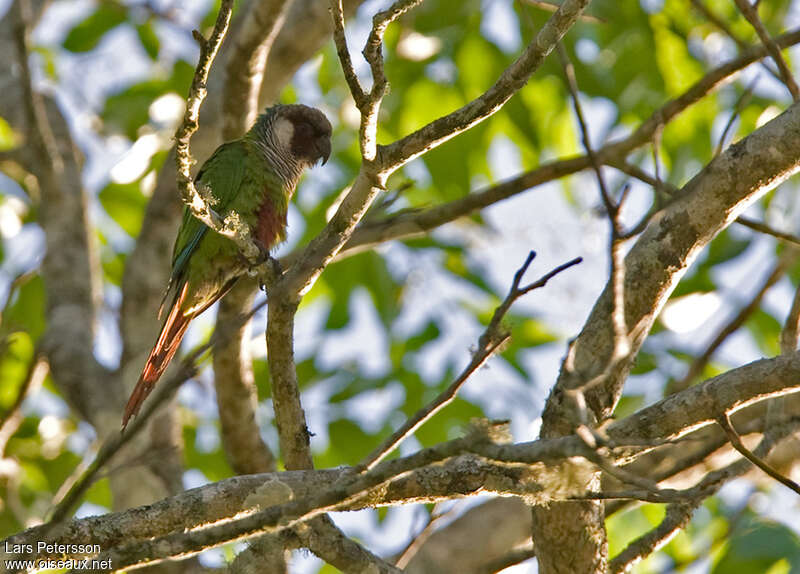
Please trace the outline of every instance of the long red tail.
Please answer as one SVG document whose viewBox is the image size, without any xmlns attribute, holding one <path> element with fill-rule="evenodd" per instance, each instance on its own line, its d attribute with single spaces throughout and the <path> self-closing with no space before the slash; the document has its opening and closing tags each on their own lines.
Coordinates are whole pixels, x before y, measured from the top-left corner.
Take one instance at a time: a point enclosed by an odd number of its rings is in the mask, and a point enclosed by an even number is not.
<svg viewBox="0 0 800 574">
<path fill-rule="evenodd" d="M 181 305 L 186 295 L 187 285 L 185 284 L 175 299 L 157 340 L 147 360 L 137 383 L 126 405 L 122 421 L 122 428 L 125 428 L 130 418 L 138 414 L 142 404 L 154 387 L 175 354 L 190 322 L 194 315 L 186 316 L 181 312 Z"/>
</svg>

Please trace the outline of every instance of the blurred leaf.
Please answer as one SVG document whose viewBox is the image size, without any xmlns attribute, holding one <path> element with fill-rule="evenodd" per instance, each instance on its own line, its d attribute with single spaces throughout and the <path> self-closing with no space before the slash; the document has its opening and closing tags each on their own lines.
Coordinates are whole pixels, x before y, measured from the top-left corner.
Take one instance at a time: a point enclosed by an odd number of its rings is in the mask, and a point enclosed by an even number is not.
<svg viewBox="0 0 800 574">
<path fill-rule="evenodd" d="M 645 504 L 643 506 L 620 512 L 610 516 L 606 520 L 606 528 L 608 533 L 609 549 L 609 555 L 616 555 L 621 551 L 631 542 L 636 538 L 651 529 L 654 525 L 652 521 L 652 514 L 644 508 L 652 508 L 663 516 L 664 510 L 655 505 Z"/>
<path fill-rule="evenodd" d="M 226 458 L 219 446 L 210 452 L 206 452 L 202 451 L 197 448 L 197 428 L 184 425 L 183 430 L 184 456 L 187 467 L 199 469 L 211 482 L 218 481 L 231 476 L 234 474 L 227 462 Z"/>
<path fill-rule="evenodd" d="M 101 114 L 106 132 L 121 132 L 132 140 L 136 140 L 140 127 L 148 123 L 150 105 L 159 97 L 171 92 L 176 92 L 183 98 L 188 91 L 194 71 L 194 67 L 182 60 L 177 60 L 174 65 L 169 76 L 161 79 L 155 78 L 132 85 L 119 92 L 108 97 Z"/>
<path fill-rule="evenodd" d="M 366 289 L 379 316 L 385 325 L 389 325 L 398 313 L 401 291 L 401 287 L 391 274 L 383 257 L 377 253 L 370 251 L 347 258 L 328 267 L 324 276 L 324 283 L 333 298 L 325 328 L 331 330 L 341 329 L 349 323 L 349 302 L 355 289 L 361 287 Z"/>
<path fill-rule="evenodd" d="M 5 151 L 12 149 L 18 145 L 18 137 L 6 120 L 0 117 L 0 151 Z"/>
<path fill-rule="evenodd" d="M 702 262 L 697 270 L 688 277 L 684 278 L 673 291 L 669 298 L 674 299 L 693 293 L 707 293 L 716 290 L 716 286 L 711 276 L 709 266 Z"/>
<path fill-rule="evenodd" d="M 405 350 L 412 352 L 417 351 L 430 341 L 432 341 L 440 336 L 441 330 L 435 321 L 429 321 L 423 330 L 422 330 L 408 339 L 405 344 Z"/>
<path fill-rule="evenodd" d="M 136 32 L 142 46 L 148 55 L 153 60 L 157 60 L 160 48 L 160 41 L 155 31 L 152 20 L 148 20 L 147 22 L 136 26 Z"/>
<path fill-rule="evenodd" d="M 86 52 L 95 48 L 107 32 L 126 21 L 127 11 L 123 5 L 110 2 L 102 2 L 93 13 L 70 30 L 63 43 L 64 48 L 72 52 Z"/>
<path fill-rule="evenodd" d="M 462 436 L 473 418 L 486 416 L 478 406 L 457 396 L 453 402 L 446 406 L 415 432 L 416 438 L 425 446 L 431 446 L 438 443 L 454 439 Z M 451 378 L 448 374 L 444 384 L 449 384 Z M 426 398 L 426 402 L 435 396 L 431 391 L 431 396 Z"/>
<path fill-rule="evenodd" d="M 132 237 L 138 236 L 141 226 L 147 201 L 146 197 L 141 193 L 139 182 L 135 181 L 127 184 L 110 183 L 99 192 L 98 197 L 103 207 L 109 216 L 125 231 Z"/>
<path fill-rule="evenodd" d="M 712 574 L 739 574 L 743 572 L 765 572 L 776 563 L 782 560 L 787 560 L 792 566 L 792 573 L 800 569 L 800 539 L 797 534 L 787 527 L 779 523 L 761 519 L 752 519 L 746 528 L 736 530 L 730 539 L 725 552 L 721 559 L 717 562 L 712 570 Z"/>
<path fill-rule="evenodd" d="M 43 282 L 40 276 L 35 275 L 23 283 L 11 296 L 11 302 L 2 318 L 2 332 L 10 332 L 16 330 L 23 330 L 35 341 L 44 333 L 46 322 L 44 311 L 45 307 L 45 291 Z"/>
<path fill-rule="evenodd" d="M 657 368 L 658 364 L 656 356 L 645 351 L 641 351 L 637 356 L 633 367 L 630 374 L 633 375 L 640 375 L 648 373 Z"/>
<path fill-rule="evenodd" d="M 7 411 L 13 404 L 18 396 L 34 357 L 34 344 L 28 333 L 20 331 L 10 334 L 5 341 L 0 356 L 0 380 L 2 384 L 0 388 L 0 413 Z"/>
<path fill-rule="evenodd" d="M 113 507 L 113 502 L 109 479 L 107 478 L 102 478 L 92 484 L 86 494 L 85 499 L 86 501 L 99 506 L 110 509 Z"/>
<path fill-rule="evenodd" d="M 56 64 L 56 53 L 54 49 L 46 46 L 33 46 L 31 50 L 41 56 L 43 63 L 43 69 L 47 77 L 51 80 L 58 81 L 58 76 Z"/>
<path fill-rule="evenodd" d="M 745 325 L 752 335 L 760 350 L 767 356 L 775 356 L 780 354 L 779 340 L 782 326 L 780 322 L 774 317 L 762 309 L 759 309 L 750 316 Z"/>
<path fill-rule="evenodd" d="M 708 247 L 708 255 L 703 265 L 716 265 L 728 261 L 737 257 L 743 253 L 751 244 L 751 238 L 735 239 L 727 228 L 715 238 Z"/>
<path fill-rule="evenodd" d="M 359 425 L 348 419 L 337 419 L 329 424 L 328 430 L 330 442 L 328 451 L 323 457 L 326 462 L 324 466 L 332 467 L 344 464 L 350 465 L 356 464 L 374 448 L 373 440 L 363 431 Z"/>
<path fill-rule="evenodd" d="M 624 418 L 640 409 L 644 404 L 644 395 L 623 395 L 620 399 L 613 413 L 613 418 L 618 419 Z"/>
</svg>

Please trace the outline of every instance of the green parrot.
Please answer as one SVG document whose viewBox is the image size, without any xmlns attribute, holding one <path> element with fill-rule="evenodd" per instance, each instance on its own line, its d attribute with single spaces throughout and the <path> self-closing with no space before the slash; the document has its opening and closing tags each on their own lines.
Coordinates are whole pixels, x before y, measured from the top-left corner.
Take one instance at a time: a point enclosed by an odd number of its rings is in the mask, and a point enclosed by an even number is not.
<svg viewBox="0 0 800 574">
<path fill-rule="evenodd" d="M 203 165 L 195 179 L 196 185 L 208 187 L 214 200 L 212 207 L 222 216 L 235 211 L 249 227 L 256 241 L 265 253 L 285 239 L 287 223 L 287 208 L 301 173 L 320 159 L 325 164 L 331 152 L 331 125 L 323 113 L 311 107 L 297 104 L 272 106 L 260 115 L 250 130 L 240 139 L 222 144 Z M 239 277 L 247 271 L 247 265 L 234 242 L 212 231 L 185 209 L 174 247 L 170 280 L 159 313 L 161 318 L 166 302 L 170 302 L 160 333 L 126 406 L 122 421 L 123 429 L 140 408 L 176 352 L 191 320 L 197 316 L 227 293 Z"/>
</svg>

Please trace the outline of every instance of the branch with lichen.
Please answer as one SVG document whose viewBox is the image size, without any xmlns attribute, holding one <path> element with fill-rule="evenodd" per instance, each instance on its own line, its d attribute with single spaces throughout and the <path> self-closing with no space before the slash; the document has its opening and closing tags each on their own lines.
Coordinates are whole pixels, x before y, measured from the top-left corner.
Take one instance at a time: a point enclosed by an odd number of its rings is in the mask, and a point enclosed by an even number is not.
<svg viewBox="0 0 800 574">
<path fill-rule="evenodd" d="M 349 469 L 293 472 L 233 478 L 179 495 L 176 502 L 165 500 L 150 508 L 67 522 L 53 540 L 65 543 L 92 531 L 94 540 L 108 550 L 118 568 L 172 555 L 176 551 L 191 553 L 207 547 L 295 524 L 332 509 L 346 509 L 452 497 L 452 480 L 458 475 L 475 489 L 460 492 L 465 495 L 488 491 L 526 496 L 530 501 L 585 497 L 635 497 L 647 500 L 676 501 L 703 493 L 729 480 L 732 475 L 718 476 L 690 489 L 649 491 L 639 490 L 586 493 L 579 481 L 567 484 L 555 478 L 561 475 L 558 467 L 571 457 L 591 458 L 597 452 L 576 435 L 517 444 L 490 441 L 494 427 L 477 427 L 465 437 L 399 459 L 381 462 L 372 470 L 360 475 Z M 722 375 L 651 405 L 606 427 L 608 457 L 615 465 L 625 464 L 704 427 L 713 425 L 721 413 L 732 413 L 770 398 L 800 392 L 800 352 L 755 362 Z M 42 526 L 9 538 L 8 543 L 20 543 L 30 539 L 43 539 Z M 164 535 L 165 517 L 155 519 L 172 508 L 178 510 L 174 523 L 175 533 Z M 191 523 L 185 523 L 185 513 L 178 509 L 191 505 L 216 515 L 199 513 Z M 796 419 L 774 427 L 783 429 L 772 437 L 784 436 L 797 430 Z M 243 512 L 244 519 L 230 521 L 231 513 Z M 267 477 L 271 480 L 261 488 L 257 488 Z"/>
</svg>

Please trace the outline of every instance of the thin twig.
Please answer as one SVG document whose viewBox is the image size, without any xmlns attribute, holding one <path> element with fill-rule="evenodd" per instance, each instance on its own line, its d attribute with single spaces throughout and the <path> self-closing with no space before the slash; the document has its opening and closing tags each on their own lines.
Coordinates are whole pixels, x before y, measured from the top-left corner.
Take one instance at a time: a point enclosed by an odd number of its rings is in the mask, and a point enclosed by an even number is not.
<svg viewBox="0 0 800 574">
<path fill-rule="evenodd" d="M 488 325 L 479 338 L 478 346 L 469 363 L 454 381 L 432 401 L 410 418 L 382 444 L 366 457 L 357 467 L 358 471 L 363 473 L 372 469 L 387 456 L 402 442 L 433 416 L 453 400 L 461 387 L 490 357 L 510 339 L 510 333 L 502 327 L 502 320 L 514 302 L 532 290 L 545 286 L 550 279 L 568 268 L 580 263 L 583 258 L 576 258 L 557 267 L 529 285 L 520 288 L 521 280 L 535 257 L 535 252 L 531 251 L 523 264 L 515 274 L 509 293 L 496 309 Z"/>
<path fill-rule="evenodd" d="M 522 0 L 524 3 L 536 8 L 549 12 L 554 12 L 559 8 L 559 4 L 543 0 Z M 606 20 L 597 16 L 586 14 L 582 14 L 578 17 L 580 21 L 598 24 L 605 24 Z"/>
<path fill-rule="evenodd" d="M 652 176 L 638 166 L 626 161 L 610 161 L 609 165 L 632 177 L 637 179 L 653 187 L 656 191 L 665 195 L 670 198 L 674 198 L 678 192 L 677 188 L 665 182 L 660 181 L 657 177 Z M 800 237 L 778 230 L 764 222 L 760 222 L 742 215 L 735 219 L 734 223 L 766 235 L 769 235 L 786 244 L 800 247 Z"/>
<path fill-rule="evenodd" d="M 756 85 L 759 79 L 759 76 L 755 76 L 740 95 L 735 103 L 731 114 L 720 136 L 717 146 L 715 150 L 714 157 L 718 156 L 723 151 L 728 134 L 736 119 L 744 108 L 749 103 Z"/>
<path fill-rule="evenodd" d="M 757 8 L 750 4 L 748 0 L 734 0 L 742 13 L 755 30 L 773 60 L 776 64 L 780 72 L 782 80 L 790 92 L 794 101 L 800 100 L 800 90 L 779 48 L 764 26 L 758 15 Z"/>
<path fill-rule="evenodd" d="M 612 306 L 611 317 L 614 339 L 614 346 L 607 368 L 612 368 L 629 353 L 630 345 L 625 314 L 625 270 L 623 244 L 625 239 L 621 221 L 621 212 L 624 196 L 616 203 L 608 190 L 602 170 L 602 163 L 592 147 L 588 126 L 580 102 L 578 87 L 573 65 L 562 43 L 558 42 L 557 47 L 558 54 L 565 75 L 567 86 L 572 97 L 573 105 L 582 136 L 583 145 L 596 176 L 602 200 L 605 207 L 611 230 L 609 242 L 610 280 L 612 292 Z"/>
<path fill-rule="evenodd" d="M 2 459 L 7 442 L 16 431 L 22 421 L 22 417 L 20 409 L 26 397 L 35 392 L 42 384 L 49 371 L 49 366 L 44 356 L 42 356 L 38 350 L 35 350 L 24 379 L 18 391 L 14 402 L 10 408 L 4 413 L 0 419 L 0 459 Z"/>
<path fill-rule="evenodd" d="M 435 531 L 440 522 L 454 515 L 459 508 L 459 504 L 455 504 L 452 508 L 444 512 L 437 511 L 438 505 L 432 510 L 424 527 L 411 541 L 395 561 L 395 566 L 400 569 L 405 569 L 414 557 Z"/>
<path fill-rule="evenodd" d="M 780 336 L 780 346 L 782 354 L 786 354 L 791 353 L 797 350 L 800 327 L 800 286 L 796 290 L 791 307 Z"/>
<path fill-rule="evenodd" d="M 350 53 L 347 45 L 344 27 L 344 16 L 341 0 L 331 0 L 331 4 L 330 8 L 333 20 L 333 36 L 341 66 L 348 86 L 357 108 L 361 110 L 365 103 L 367 95 L 361 86 L 354 69 Z"/>
<path fill-rule="evenodd" d="M 628 571 L 635 564 L 665 545 L 679 532 L 686 527 L 695 511 L 704 500 L 699 497 L 691 501 L 672 503 L 667 506 L 665 517 L 657 527 L 634 540 L 621 552 L 609 562 L 608 569 L 609 574 L 618 574 Z"/>
<path fill-rule="evenodd" d="M 547 21 L 517 60 L 508 67 L 491 87 L 479 97 L 456 110 L 433 121 L 412 133 L 386 146 L 379 146 L 383 169 L 391 172 L 431 149 L 467 130 L 497 112 L 515 93 L 521 89 L 562 37 L 573 25 L 588 4 L 590 0 L 565 0 Z"/>
<path fill-rule="evenodd" d="M 579 93 L 573 65 L 562 43 L 560 41 L 557 45 L 557 51 L 564 73 L 568 89 L 572 97 L 573 106 L 582 137 L 582 142 L 592 167 L 595 172 L 601 194 L 601 198 L 608 214 L 612 221 L 618 210 L 618 206 L 613 200 L 608 190 L 602 171 L 602 165 L 594 151 L 590 139 L 588 128 L 579 99 Z M 615 225 L 614 232 L 619 234 L 619 230 Z"/>
<path fill-rule="evenodd" d="M 21 81 L 25 95 L 24 99 L 26 116 L 29 126 L 28 133 L 37 149 L 39 156 L 50 160 L 47 165 L 41 166 L 50 177 L 56 178 L 63 172 L 64 164 L 51 124 L 48 119 L 45 102 L 40 93 L 34 89 L 29 60 L 30 50 L 30 23 L 32 19 L 31 8 L 29 0 L 17 0 L 11 9 L 16 13 L 16 41 L 20 66 Z"/>
<path fill-rule="evenodd" d="M 772 478 L 796 492 L 800 495 L 800 485 L 782 474 L 773 468 L 762 458 L 746 447 L 731 423 L 728 413 L 724 413 L 717 418 L 717 422 L 722 428 L 728 437 L 731 444 L 739 453 Z"/>
<path fill-rule="evenodd" d="M 687 388 L 695 378 L 701 374 L 717 350 L 732 334 L 736 332 L 759 307 L 765 295 L 784 275 L 796 257 L 784 254 L 769 273 L 759 288 L 746 304 L 741 307 L 736 314 L 732 316 L 728 322 L 719 329 L 714 337 L 708 344 L 703 352 L 692 361 L 684 377 L 669 384 L 666 393 L 670 394 Z"/>
<path fill-rule="evenodd" d="M 749 44 L 736 34 L 727 23 L 714 13 L 700 0 L 690 0 L 692 5 L 708 20 L 734 41 L 740 50 L 748 50 Z M 762 67 L 778 80 L 782 81 L 780 73 L 771 67 L 765 62 L 760 62 Z"/>
<path fill-rule="evenodd" d="M 754 220 L 745 216 L 739 216 L 734 222 L 758 232 L 775 237 L 778 240 L 791 245 L 800 246 L 800 237 L 776 229 L 770 226 L 765 223 Z"/>
</svg>

